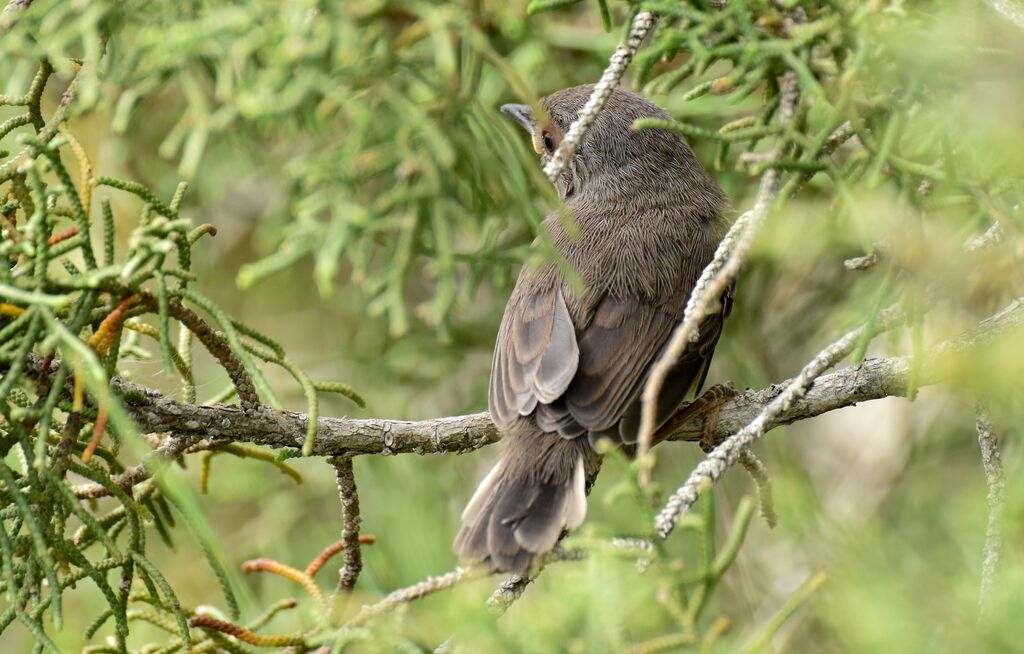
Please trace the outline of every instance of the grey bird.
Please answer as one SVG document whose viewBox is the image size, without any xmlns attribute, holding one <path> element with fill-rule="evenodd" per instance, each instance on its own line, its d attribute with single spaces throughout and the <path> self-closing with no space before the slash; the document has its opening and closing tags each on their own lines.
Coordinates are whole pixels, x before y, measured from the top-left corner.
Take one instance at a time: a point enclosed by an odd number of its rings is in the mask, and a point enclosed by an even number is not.
<svg viewBox="0 0 1024 654">
<path fill-rule="evenodd" d="M 684 139 L 668 131 L 631 129 L 636 118 L 669 118 L 668 114 L 645 97 L 617 88 L 578 148 L 572 163 L 555 184 L 579 231 L 572 235 L 557 210 L 542 223 L 557 248 L 585 283 L 585 291 L 577 293 L 554 264 L 522 270 L 505 310 L 494 351 L 489 384 L 489 413 L 503 434 L 503 454 L 466 506 L 454 548 L 464 563 L 487 563 L 495 570 L 528 575 L 565 532 L 581 525 L 586 513 L 586 480 L 600 465 L 595 445 L 602 437 L 627 448 L 637 440 L 641 415 L 640 396 L 650 370 L 681 319 L 690 292 L 725 231 L 725 195 L 705 171 Z M 657 401 L 657 425 L 667 423 L 690 393 L 699 393 L 732 302 L 732 288 L 722 298 L 719 311 L 703 320 L 698 342 L 691 343 L 670 374 Z M 501 109 L 529 131 L 535 149 L 545 164 L 593 91 L 592 84 L 562 90 L 540 100 L 542 115 L 536 116 L 528 105 L 506 104 Z"/>
</svg>

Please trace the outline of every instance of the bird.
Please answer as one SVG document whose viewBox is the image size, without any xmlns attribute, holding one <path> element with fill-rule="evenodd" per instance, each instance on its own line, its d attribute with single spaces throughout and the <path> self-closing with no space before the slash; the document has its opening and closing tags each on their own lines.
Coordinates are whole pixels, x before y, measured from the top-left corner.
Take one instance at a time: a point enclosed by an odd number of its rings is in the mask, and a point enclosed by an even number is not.
<svg viewBox="0 0 1024 654">
<path fill-rule="evenodd" d="M 639 118 L 671 118 L 661 107 L 639 94 L 619 87 L 614 89 L 555 186 L 562 205 L 541 223 L 554 247 L 584 283 L 574 286 L 556 263 L 523 267 L 505 308 L 495 345 L 489 379 L 488 408 L 491 418 L 502 433 L 502 455 L 466 505 L 453 548 L 463 563 L 488 565 L 494 571 L 525 575 L 535 572 L 565 532 L 581 526 L 587 511 L 587 487 L 600 466 L 602 438 L 628 449 L 638 440 L 641 415 L 640 397 L 649 373 L 682 319 L 687 299 L 725 232 L 727 198 L 680 135 L 666 130 L 632 129 Z M 696 396 L 705 382 L 712 355 L 733 302 L 734 290 L 730 285 L 713 312 L 702 319 L 697 342 L 689 343 L 666 379 L 656 403 L 656 424 L 664 425 L 691 394 Z M 560 90 L 540 99 L 538 106 L 507 104 L 500 109 L 527 130 L 543 165 L 549 161 L 595 88 L 591 84 Z"/>
</svg>

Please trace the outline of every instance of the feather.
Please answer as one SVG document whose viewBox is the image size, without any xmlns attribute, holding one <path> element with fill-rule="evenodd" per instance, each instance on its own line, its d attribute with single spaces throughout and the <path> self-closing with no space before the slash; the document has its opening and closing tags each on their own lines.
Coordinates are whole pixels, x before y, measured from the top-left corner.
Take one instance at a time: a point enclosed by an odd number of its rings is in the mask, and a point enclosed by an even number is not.
<svg viewBox="0 0 1024 654">
<path fill-rule="evenodd" d="M 579 358 L 579 351 L 573 324 L 560 288 L 551 288 L 545 291 L 523 292 L 511 299 L 500 329 L 492 366 L 492 379 L 489 396 L 489 407 L 492 417 L 499 426 L 507 425 L 518 416 L 528 416 L 534 412 L 539 403 L 551 403 L 562 395 L 576 374 Z"/>
<path fill-rule="evenodd" d="M 523 269 L 505 309 L 495 347 L 488 398 L 489 413 L 506 438 L 502 460 L 483 481 L 467 507 L 455 546 L 463 560 L 489 560 L 496 569 L 527 575 L 541 554 L 553 547 L 564 530 L 578 527 L 586 516 L 586 472 L 598 456 L 588 444 L 607 436 L 628 451 L 636 440 L 641 411 L 640 397 L 650 370 L 682 316 L 686 300 L 726 228 L 721 215 L 726 199 L 680 136 L 666 131 L 630 129 L 637 117 L 669 115 L 640 95 L 616 88 L 555 186 L 566 203 L 544 220 L 545 239 L 585 283 L 581 293 L 565 279 L 562 266 L 551 263 Z M 657 401 L 656 422 L 659 426 L 671 417 L 687 394 L 701 388 L 732 300 L 732 287 L 724 293 L 721 311 L 702 320 L 699 342 L 689 344 L 673 367 Z M 541 101 L 554 127 L 563 131 L 574 121 L 594 87 L 584 86 L 561 91 Z M 565 220 L 562 211 L 568 210 L 575 220 Z"/>
</svg>

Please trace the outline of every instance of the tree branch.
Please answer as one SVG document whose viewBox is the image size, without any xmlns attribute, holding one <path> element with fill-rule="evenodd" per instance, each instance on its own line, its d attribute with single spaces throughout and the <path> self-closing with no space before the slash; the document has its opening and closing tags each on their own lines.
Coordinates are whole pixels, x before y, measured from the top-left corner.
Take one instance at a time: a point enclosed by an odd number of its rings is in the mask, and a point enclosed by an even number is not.
<svg viewBox="0 0 1024 654">
<path fill-rule="evenodd" d="M 143 432 L 170 432 L 178 436 L 199 436 L 205 439 L 246 442 L 278 448 L 300 448 L 304 438 L 307 418 L 302 413 L 264 409 L 247 412 L 230 405 L 205 406 L 184 404 L 154 391 L 118 378 L 113 382 L 124 398 L 128 409 Z M 498 441 L 501 435 L 486 412 L 418 421 L 320 417 L 314 456 L 349 456 L 363 454 L 458 454 L 467 453 Z M 807 395 L 784 410 L 771 426 L 790 423 L 865 401 L 904 393 L 909 364 L 906 358 L 875 358 L 821 377 Z M 724 403 L 712 434 L 718 440 L 725 438 L 751 420 L 791 382 L 787 380 L 758 390 L 749 390 Z M 694 420 L 681 426 L 669 440 L 697 441 L 700 437 L 701 421 Z"/>
<path fill-rule="evenodd" d="M 18 17 L 32 5 L 33 0 L 9 0 L 0 14 L 0 35 L 5 34 L 13 27 Z"/>
<path fill-rule="evenodd" d="M 1005 480 L 998 442 L 987 408 L 980 403 L 976 409 L 976 431 L 981 453 L 981 458 L 986 477 L 988 490 L 987 498 L 988 508 L 986 535 L 983 552 L 982 570 L 979 599 L 980 614 L 984 618 L 990 613 L 992 589 L 1002 549 L 1002 536 L 1000 526 L 1001 517 L 1004 500 Z"/>
<path fill-rule="evenodd" d="M 1014 0 L 986 0 L 986 4 L 994 11 L 1007 20 L 1011 22 L 1021 29 L 1024 29 L 1024 7 Z"/>
<path fill-rule="evenodd" d="M 806 400 L 812 389 L 820 389 L 822 383 L 829 377 L 840 375 L 844 370 L 825 377 L 821 374 L 851 352 L 866 330 L 866 326 L 851 331 L 819 352 L 801 371 L 797 377 L 790 381 L 748 421 L 711 452 L 694 470 L 686 481 L 670 498 L 655 520 L 656 531 L 662 539 L 671 533 L 681 516 L 688 512 L 706 486 L 717 481 L 729 467 L 737 462 L 741 454 L 769 430 L 781 423 L 794 406 Z M 1024 325 L 1024 304 L 1016 300 L 997 314 L 988 318 L 958 339 L 940 344 L 931 350 L 931 355 L 915 386 L 923 384 L 927 380 L 937 381 L 937 375 L 931 362 L 939 354 L 950 352 L 962 352 L 991 340 L 996 332 Z M 893 364 L 882 383 L 892 385 L 894 392 L 889 395 L 905 395 L 910 369 L 909 360 L 905 358 L 877 360 Z M 897 306 L 896 311 L 883 311 L 875 325 L 875 330 L 885 330 L 902 318 Z"/>
<path fill-rule="evenodd" d="M 307 420 L 306 414 L 261 407 L 246 411 L 235 405 L 206 406 L 185 403 L 120 378 L 115 378 L 110 382 L 143 433 L 172 433 L 174 443 L 186 439 L 189 451 L 207 448 L 226 442 L 245 442 L 277 448 L 300 448 L 304 440 Z M 366 454 L 465 454 L 500 440 L 500 434 L 486 412 L 416 421 L 320 417 L 314 456 L 350 456 Z M 818 377 L 806 394 L 788 404 L 763 424 L 766 430 L 874 399 L 904 395 L 911 363 L 904 357 L 869 359 Z M 748 390 L 724 403 L 711 435 L 721 441 L 751 422 L 795 380 L 790 379 L 756 390 Z M 935 352 L 964 352 L 993 338 L 998 334 L 1024 325 L 1024 306 L 1019 299 L 959 338 L 936 346 Z M 668 440 L 699 441 L 702 421 L 695 419 L 680 426 Z M 936 383 L 942 379 L 926 366 L 922 374 L 922 383 Z M 41 358 L 28 361 L 29 374 L 41 374 Z M 183 451 L 166 443 L 167 451 Z M 6 371 L 7 363 L 0 363 L 0 371 Z"/>
<path fill-rule="evenodd" d="M 435 577 L 429 577 L 424 581 L 408 587 L 397 589 L 373 605 L 364 606 L 359 612 L 346 623 L 343 629 L 348 629 L 366 624 L 375 618 L 392 610 L 399 606 L 422 598 L 433 593 L 450 588 L 465 581 L 490 576 L 490 572 L 483 568 L 465 568 L 459 567 L 452 571 Z"/>
<path fill-rule="evenodd" d="M 359 499 L 351 456 L 332 457 L 331 462 L 335 470 L 342 512 L 343 525 L 341 535 L 341 541 L 344 547 L 344 564 L 340 571 L 337 588 L 339 592 L 351 592 L 362 569 L 362 561 L 359 532 L 361 521 Z"/>
</svg>

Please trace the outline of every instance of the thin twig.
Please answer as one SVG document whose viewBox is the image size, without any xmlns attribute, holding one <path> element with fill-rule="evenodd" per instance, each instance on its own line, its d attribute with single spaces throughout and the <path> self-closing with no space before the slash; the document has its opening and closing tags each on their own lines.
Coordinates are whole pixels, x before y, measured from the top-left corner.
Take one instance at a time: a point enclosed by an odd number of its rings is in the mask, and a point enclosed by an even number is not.
<svg viewBox="0 0 1024 654">
<path fill-rule="evenodd" d="M 332 457 L 331 463 L 335 470 L 343 521 L 341 539 L 344 549 L 343 555 L 344 564 L 340 570 L 337 588 L 338 592 L 351 592 L 362 569 L 362 560 L 359 533 L 361 521 L 359 499 L 351 456 Z"/>
<path fill-rule="evenodd" d="M 983 233 L 969 239 L 964 246 L 964 251 L 969 253 L 981 251 L 995 246 L 1001 243 L 1005 237 L 1005 231 L 999 221 L 996 221 Z"/>
<path fill-rule="evenodd" d="M 433 593 L 453 587 L 458 584 L 469 580 L 482 578 L 491 574 L 486 568 L 465 568 L 459 567 L 454 570 L 442 575 L 430 577 L 414 585 L 396 590 L 375 604 L 365 606 L 352 618 L 345 625 L 345 629 L 363 625 L 380 616 L 393 610 L 399 606 L 420 599 Z"/>
<path fill-rule="evenodd" d="M 667 538 L 682 515 L 688 512 L 704 489 L 716 482 L 729 467 L 737 462 L 742 452 L 778 423 L 779 418 L 805 397 L 809 389 L 823 380 L 819 375 L 853 350 L 868 326 L 866 325 L 850 332 L 824 349 L 805 366 L 797 377 L 787 383 L 786 388 L 767 404 L 752 421 L 716 447 L 693 471 L 687 481 L 673 494 L 655 520 L 656 532 L 663 538 Z M 990 341 L 999 332 L 1024 327 L 1024 303 L 1015 299 L 1012 303 L 957 339 L 939 344 L 931 349 L 927 364 L 931 367 L 931 359 L 950 353 L 962 353 Z M 872 328 L 876 334 L 902 322 L 905 316 L 899 306 L 894 306 L 881 312 Z M 907 359 L 901 359 L 903 364 L 895 375 L 902 379 L 904 391 L 910 370 Z M 922 378 L 935 373 L 926 369 L 921 372 Z"/>
<path fill-rule="evenodd" d="M 196 313 L 176 299 L 171 299 L 168 303 L 168 312 L 192 332 L 221 365 L 234 383 L 242 407 L 248 410 L 256 409 L 261 405 L 250 375 L 239 358 L 209 324 Z M 142 294 L 143 301 L 152 309 L 158 309 L 158 299 L 150 294 Z"/>
<path fill-rule="evenodd" d="M 657 15 L 649 11 L 641 11 L 635 16 L 627 42 L 619 45 L 611 57 L 609 64 L 596 84 L 590 97 L 579 113 L 577 120 L 573 123 L 560 144 L 544 168 L 544 173 L 552 183 L 556 182 L 569 165 L 578 147 L 622 77 L 643 40 L 657 21 Z"/>
<path fill-rule="evenodd" d="M 176 458 L 193 444 L 194 439 L 190 438 L 167 437 L 149 454 L 143 462 L 127 468 L 122 472 L 111 477 L 111 481 L 118 487 L 129 493 L 132 487 L 149 479 L 155 470 Z M 97 483 L 88 483 L 71 488 L 78 499 L 95 499 L 111 495 L 111 490 Z"/>
<path fill-rule="evenodd" d="M 718 303 L 723 294 L 734 279 L 744 261 L 756 235 L 765 221 L 779 189 L 781 169 L 769 168 L 763 175 L 754 207 L 739 218 L 725 236 L 716 251 L 712 261 L 706 266 L 689 297 L 682 320 L 675 329 L 664 352 L 653 366 L 642 393 L 642 409 L 637 456 L 638 460 L 644 460 L 650 449 L 656 427 L 657 399 L 671 370 L 688 345 L 699 337 L 699 326 Z M 795 74 L 788 72 L 783 78 L 779 121 L 784 127 L 791 121 L 799 101 L 799 89 Z M 781 139 L 773 151 L 773 158 L 780 158 L 783 153 Z M 649 483 L 649 468 L 641 473 L 641 483 Z"/>
<path fill-rule="evenodd" d="M 1015 0 L 986 0 L 986 2 L 991 9 L 1007 20 L 1013 23 L 1019 28 L 1024 29 L 1024 6 Z"/>
<path fill-rule="evenodd" d="M 979 601 L 979 612 L 984 619 L 989 613 L 993 586 L 1002 549 L 1002 540 L 1000 523 L 1004 501 L 1005 480 L 1000 452 L 997 441 L 987 408 L 980 404 L 976 408 L 976 431 L 981 453 L 982 464 L 986 475 L 988 512 L 985 542 L 984 546 Z"/>
<path fill-rule="evenodd" d="M 671 533 L 681 516 L 689 511 L 704 489 L 717 481 L 727 469 L 737 462 L 744 451 L 766 432 L 771 424 L 794 402 L 803 397 L 814 382 L 822 373 L 852 351 L 868 327 L 863 326 L 848 333 L 817 354 L 788 385 L 784 391 L 767 405 L 750 423 L 717 446 L 694 470 L 688 479 L 670 498 L 655 520 L 655 527 L 659 536 L 664 539 Z M 874 330 L 883 330 L 902 320 L 903 314 L 899 307 L 892 307 L 880 314 L 874 326 Z"/>
<path fill-rule="evenodd" d="M 494 614 L 499 615 L 503 614 L 509 607 L 514 602 L 521 597 L 528 585 L 532 582 L 534 578 L 515 575 L 511 575 L 502 581 L 487 601 L 487 606 Z"/>
<path fill-rule="evenodd" d="M 536 579 L 543 567 L 552 562 L 561 561 L 574 561 L 581 560 L 586 557 L 586 551 L 578 549 L 568 549 L 558 547 L 544 556 L 541 569 L 534 573 L 532 577 L 526 577 L 518 575 L 512 575 L 502 581 L 486 602 L 488 608 L 496 615 L 502 615 L 525 591 L 526 587 Z"/>
<path fill-rule="evenodd" d="M 880 259 L 878 248 L 864 255 L 844 260 L 844 267 L 848 270 L 854 271 L 855 270 L 860 271 L 867 270 L 875 266 Z"/>
<path fill-rule="evenodd" d="M 33 0 L 9 0 L 9 1 L 4 8 L 2 13 L 7 14 L 12 12 L 25 10 L 32 4 Z"/>
<path fill-rule="evenodd" d="M 432 576 L 419 583 L 394 591 L 378 602 L 372 605 L 363 606 L 361 610 L 344 625 L 344 630 L 363 625 L 378 617 L 395 609 L 400 606 L 465 582 L 491 576 L 494 572 L 487 567 L 477 566 L 469 568 L 458 567 L 452 571 L 438 576 Z M 545 564 L 557 561 L 573 561 L 581 559 L 586 555 L 578 550 L 566 550 L 559 548 L 547 554 L 544 560 Z M 514 593 L 516 598 L 522 594 L 522 590 L 530 581 L 514 575 L 501 584 L 498 593 L 507 585 L 518 589 L 509 591 Z M 487 602 L 490 607 L 493 598 Z"/>
<path fill-rule="evenodd" d="M 765 465 L 750 450 L 746 450 L 740 454 L 739 463 L 753 479 L 757 492 L 761 515 L 769 527 L 775 527 L 778 521 L 778 517 L 774 505 L 771 479 Z"/>
<path fill-rule="evenodd" d="M 13 27 L 18 17 L 32 4 L 33 0 L 9 0 L 0 14 L 0 34 L 5 34 Z"/>
<path fill-rule="evenodd" d="M 844 260 L 844 266 L 847 270 L 856 271 L 868 270 L 878 264 L 883 258 L 888 256 L 893 244 L 887 238 L 872 244 L 871 249 L 867 254 Z M 968 239 L 963 245 L 963 251 L 968 254 L 977 253 L 996 247 L 1005 239 L 1005 233 L 1000 222 L 996 221 L 984 232 Z"/>
</svg>

